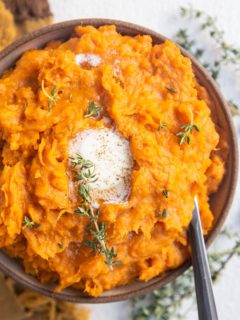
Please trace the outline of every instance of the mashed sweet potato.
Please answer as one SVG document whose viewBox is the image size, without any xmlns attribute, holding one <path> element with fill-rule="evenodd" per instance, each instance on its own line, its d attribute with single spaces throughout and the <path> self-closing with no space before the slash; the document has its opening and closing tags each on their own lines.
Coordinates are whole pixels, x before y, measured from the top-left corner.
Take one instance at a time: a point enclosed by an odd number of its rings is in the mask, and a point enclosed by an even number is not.
<svg viewBox="0 0 240 320">
<path fill-rule="evenodd" d="M 145 281 L 182 264 L 188 256 L 187 230 L 192 214 L 194 195 L 198 196 L 204 233 L 208 232 L 213 222 L 213 216 L 209 206 L 209 194 L 216 191 L 224 173 L 224 162 L 216 149 L 219 142 L 219 135 L 211 118 L 210 110 L 203 96 L 204 89 L 196 82 L 190 60 L 182 55 L 177 47 L 170 40 L 160 45 L 153 45 L 150 36 L 129 37 L 120 35 L 113 26 L 104 26 L 99 28 L 78 26 L 74 37 L 65 42 L 52 42 L 44 49 L 27 51 L 19 60 L 14 68 L 6 72 L 0 81 L 0 124 L 1 158 L 0 246 L 7 254 L 20 258 L 27 272 L 36 276 L 42 281 L 59 280 L 58 290 L 73 285 L 94 296 L 100 295 L 103 290 L 126 284 L 136 278 Z M 114 247 L 122 264 L 110 270 L 104 261 L 103 255 L 94 254 L 83 243 L 88 220 L 75 214 L 76 204 L 69 195 L 68 156 L 69 141 L 79 132 L 88 128 L 100 128 L 113 125 L 130 143 L 134 164 L 131 177 L 131 191 L 127 202 L 118 204 L 100 204 L 100 219 L 107 224 L 108 244 Z M 110 118 L 112 123 L 105 124 L 104 120 L 83 117 L 89 101 L 95 101 L 104 107 L 103 115 Z M 79 53 L 96 54 L 102 61 L 94 66 L 90 63 L 76 64 L 76 57 Z M 190 142 L 180 144 L 179 132 L 183 131 L 182 126 L 193 122 L 199 129 L 189 134 Z M 43 80 L 46 92 L 50 93 L 55 85 L 58 99 L 49 106 L 49 100 L 42 88 Z M 25 217 L 35 223 L 34 227 L 23 227 Z"/>
</svg>

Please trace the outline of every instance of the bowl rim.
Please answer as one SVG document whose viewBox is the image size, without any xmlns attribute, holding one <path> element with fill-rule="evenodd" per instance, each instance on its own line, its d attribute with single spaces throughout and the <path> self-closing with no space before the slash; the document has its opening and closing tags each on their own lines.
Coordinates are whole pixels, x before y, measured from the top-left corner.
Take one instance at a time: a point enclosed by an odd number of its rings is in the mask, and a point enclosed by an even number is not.
<svg viewBox="0 0 240 320">
<path fill-rule="evenodd" d="M 141 282 L 142 286 L 130 292 L 124 293 L 114 294 L 114 296 L 101 296 L 97 297 L 83 296 L 76 296 L 68 295 L 66 290 L 61 291 L 60 293 L 53 291 L 51 287 L 45 287 L 41 284 L 32 284 L 30 280 L 26 283 L 26 279 L 20 277 L 20 272 L 15 271 L 2 263 L 0 257 L 0 270 L 17 282 L 31 290 L 58 300 L 82 303 L 101 303 L 121 301 L 141 295 L 157 289 L 175 279 L 191 266 L 191 262 L 187 261 L 181 266 L 166 273 L 164 275 L 158 276 L 147 282 Z M 230 191 L 224 205 L 220 218 L 217 220 L 206 239 L 206 246 L 209 247 L 219 233 L 226 219 L 230 209 L 237 186 L 238 172 L 238 148 L 237 137 L 230 111 L 224 98 L 217 85 L 210 75 L 205 70 L 203 66 L 187 51 L 171 40 L 179 47 L 183 55 L 191 59 L 195 68 L 206 78 L 206 81 L 215 92 L 221 102 L 222 110 L 229 129 L 229 135 L 232 146 L 232 165 Z M 92 25 L 96 27 L 103 25 L 115 25 L 119 29 L 124 29 L 135 34 L 140 34 L 149 35 L 160 43 L 168 38 L 153 30 L 136 24 L 114 19 L 92 18 L 79 19 L 69 20 L 47 26 L 27 34 L 14 42 L 0 52 L 0 62 L 17 49 L 25 45 L 30 41 L 41 37 L 53 31 L 58 31 L 62 29 L 73 28 L 79 25 Z M 29 279 L 33 277 L 28 275 Z"/>
</svg>

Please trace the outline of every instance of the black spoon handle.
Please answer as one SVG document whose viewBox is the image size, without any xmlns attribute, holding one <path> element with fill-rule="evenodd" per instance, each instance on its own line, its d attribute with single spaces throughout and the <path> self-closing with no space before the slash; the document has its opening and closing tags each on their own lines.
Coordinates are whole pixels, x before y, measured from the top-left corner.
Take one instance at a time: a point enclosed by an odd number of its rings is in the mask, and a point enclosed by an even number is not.
<svg viewBox="0 0 240 320">
<path fill-rule="evenodd" d="M 194 204 L 194 208 L 192 220 L 190 224 L 189 235 L 192 252 L 192 260 L 194 275 L 195 287 L 197 300 L 199 320 L 218 320 L 218 317 L 215 302 L 212 286 L 212 284 L 208 261 L 205 244 L 203 236 L 201 223 L 198 206 L 197 199 L 195 197 Z"/>
</svg>

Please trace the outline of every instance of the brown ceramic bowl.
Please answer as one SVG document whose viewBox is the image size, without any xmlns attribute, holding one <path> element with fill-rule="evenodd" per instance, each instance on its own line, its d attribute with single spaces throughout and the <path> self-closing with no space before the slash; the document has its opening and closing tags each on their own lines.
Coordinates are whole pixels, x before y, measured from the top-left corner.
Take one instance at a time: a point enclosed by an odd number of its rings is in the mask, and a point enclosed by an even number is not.
<svg viewBox="0 0 240 320">
<path fill-rule="evenodd" d="M 199 83 L 206 88 L 213 105 L 212 110 L 215 123 L 225 132 L 229 148 L 229 154 L 226 166 L 226 174 L 218 191 L 210 198 L 210 205 L 215 217 L 215 223 L 212 229 L 209 233 L 206 239 L 207 247 L 211 244 L 218 234 L 228 214 L 236 187 L 238 167 L 238 152 L 236 136 L 230 113 L 227 105 L 223 97 L 215 83 L 198 62 L 190 55 L 186 51 L 182 49 L 182 53 L 190 58 L 192 62 L 195 74 Z M 155 278 L 147 282 L 136 281 L 128 285 L 116 288 L 105 292 L 99 297 L 95 298 L 84 295 L 82 292 L 72 289 L 66 289 L 58 293 L 53 291 L 54 285 L 42 284 L 35 278 L 27 274 L 18 261 L 6 255 L 0 251 L 0 270 L 20 284 L 38 293 L 62 300 L 83 303 L 98 303 L 119 301 L 140 295 L 161 287 L 173 280 L 184 272 L 190 265 L 189 261 L 178 268 Z M 0 75 L 7 69 L 13 66 L 17 59 L 27 50 L 34 48 L 40 48 L 46 45 L 49 41 L 58 39 L 65 40 L 69 38 L 73 33 L 74 27 L 78 25 L 92 25 L 97 27 L 103 25 L 115 24 L 119 32 L 124 35 L 149 34 L 152 38 L 154 43 L 161 43 L 167 39 L 163 36 L 153 31 L 140 26 L 120 21 L 103 19 L 79 19 L 60 23 L 43 28 L 32 33 L 15 42 L 0 53 Z"/>
</svg>

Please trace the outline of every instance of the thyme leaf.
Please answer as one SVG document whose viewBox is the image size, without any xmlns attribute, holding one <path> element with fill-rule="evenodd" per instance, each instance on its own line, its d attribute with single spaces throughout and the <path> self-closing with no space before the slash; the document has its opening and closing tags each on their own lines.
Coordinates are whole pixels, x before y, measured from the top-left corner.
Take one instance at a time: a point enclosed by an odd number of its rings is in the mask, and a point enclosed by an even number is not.
<svg viewBox="0 0 240 320">
<path fill-rule="evenodd" d="M 236 103 L 235 103 L 231 100 L 229 100 L 228 103 L 229 106 L 232 114 L 234 116 L 240 115 L 240 111 L 239 108 Z"/>
<path fill-rule="evenodd" d="M 33 227 L 38 228 L 40 227 L 40 224 L 36 223 L 31 220 L 30 220 L 28 216 L 24 216 L 23 222 L 22 225 L 25 229 L 26 228 L 32 229 Z"/>
<path fill-rule="evenodd" d="M 166 88 L 169 92 L 173 94 L 177 92 L 176 88 L 172 87 L 166 87 Z"/>
<path fill-rule="evenodd" d="M 166 198 L 170 197 L 169 196 L 169 190 L 166 189 L 162 191 L 162 193 L 165 197 Z"/>
<path fill-rule="evenodd" d="M 63 249 L 63 244 L 62 243 L 58 243 L 58 247 L 61 249 Z"/>
<path fill-rule="evenodd" d="M 166 129 L 167 128 L 167 124 L 163 123 L 161 124 L 160 122 L 160 125 L 159 125 L 157 130 L 160 131 L 162 129 Z"/>
<path fill-rule="evenodd" d="M 168 214 L 167 209 L 165 208 L 162 210 L 164 211 L 156 210 L 155 215 L 157 218 L 161 217 L 162 218 L 166 218 Z"/>
<path fill-rule="evenodd" d="M 48 105 L 48 109 L 50 110 L 52 106 L 52 105 L 56 105 L 56 100 L 59 99 L 59 96 L 57 92 L 57 86 L 55 85 L 51 88 L 50 93 L 50 95 L 46 90 L 44 84 L 44 80 L 42 80 L 41 84 L 42 90 L 45 95 L 49 100 Z"/>
<path fill-rule="evenodd" d="M 85 117 L 88 118 L 92 117 L 93 118 L 97 118 L 99 117 L 101 113 L 103 108 L 102 107 L 102 106 L 93 101 L 89 102 L 89 103 L 87 107 L 87 109 L 84 114 Z"/>
<path fill-rule="evenodd" d="M 94 166 L 94 165 L 91 161 L 87 160 L 84 159 L 81 155 L 77 154 L 74 158 L 70 158 L 72 166 L 75 168 L 77 166 L 81 167 L 80 168 L 80 170 L 85 169 L 93 168 Z"/>
<path fill-rule="evenodd" d="M 80 184 L 79 188 L 78 190 L 79 194 L 85 202 L 90 202 L 90 190 L 89 186 L 84 184 Z"/>
<path fill-rule="evenodd" d="M 163 212 L 162 213 L 162 217 L 165 218 L 166 218 L 168 214 L 167 209 L 164 208 Z"/>
</svg>

